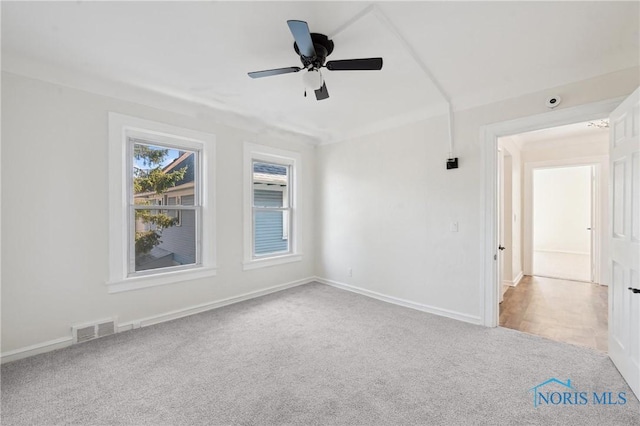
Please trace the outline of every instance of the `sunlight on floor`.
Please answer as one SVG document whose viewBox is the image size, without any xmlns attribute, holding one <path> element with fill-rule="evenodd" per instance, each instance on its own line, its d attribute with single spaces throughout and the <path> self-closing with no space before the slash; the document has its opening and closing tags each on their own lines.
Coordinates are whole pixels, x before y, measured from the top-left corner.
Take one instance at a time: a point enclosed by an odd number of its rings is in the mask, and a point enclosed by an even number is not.
<svg viewBox="0 0 640 426">
<path fill-rule="evenodd" d="M 587 254 L 578 254 L 557 252 L 539 251 L 534 251 L 533 260 L 533 268 L 535 276 L 550 277 L 568 280 L 582 281 L 591 282 L 590 265 L 590 256 Z"/>
</svg>

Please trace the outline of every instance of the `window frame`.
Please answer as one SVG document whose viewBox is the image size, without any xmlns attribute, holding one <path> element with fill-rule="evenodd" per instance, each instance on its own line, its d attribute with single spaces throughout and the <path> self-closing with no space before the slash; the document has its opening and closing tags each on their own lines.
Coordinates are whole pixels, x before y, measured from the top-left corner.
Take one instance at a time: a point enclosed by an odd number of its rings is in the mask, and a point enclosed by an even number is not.
<svg viewBox="0 0 640 426">
<path fill-rule="evenodd" d="M 301 155 L 296 152 L 279 149 L 253 143 L 245 142 L 244 147 L 244 213 L 243 217 L 244 227 L 244 253 L 243 270 L 249 270 L 293 262 L 302 261 L 300 229 L 301 231 L 300 214 L 298 202 L 301 185 Z M 255 255 L 254 227 L 255 219 L 253 180 L 253 162 L 261 162 L 275 164 L 288 167 L 288 192 L 289 208 L 270 208 L 274 211 L 288 211 L 288 238 L 289 250 L 285 252 L 279 252 L 271 254 Z M 269 211 L 266 207 L 264 210 Z"/>
<path fill-rule="evenodd" d="M 288 219 L 291 215 L 292 210 L 291 191 L 287 190 L 292 186 L 291 171 L 293 166 L 288 160 L 286 165 L 282 162 L 276 163 L 253 159 L 252 164 L 251 204 L 252 206 L 252 237 L 255 237 L 255 225 L 257 216 L 257 212 L 282 212 L 282 218 L 283 222 L 282 231 L 282 239 L 287 241 L 287 250 L 283 251 L 260 254 L 256 254 L 256 243 L 254 238 L 252 238 L 252 260 L 260 260 L 278 256 L 283 256 L 292 254 L 291 241 L 288 237 L 291 233 L 291 223 Z M 270 189 L 261 189 L 264 191 L 280 192 L 283 206 L 278 207 L 256 206 L 255 195 L 256 191 L 254 177 L 255 164 L 265 164 L 278 166 L 286 168 L 287 172 L 286 176 L 287 180 L 286 187 L 282 189 L 268 190 Z"/>
<path fill-rule="evenodd" d="M 108 292 L 113 293 L 187 281 L 216 275 L 215 230 L 215 196 L 214 167 L 215 135 L 111 112 L 109 118 L 109 278 L 107 282 Z M 135 222 L 133 215 L 131 182 L 133 171 L 133 143 L 137 139 L 159 146 L 164 146 L 198 152 L 198 158 L 195 173 L 199 182 L 195 185 L 197 193 L 193 198 L 199 200 L 200 217 L 196 222 L 196 263 L 192 264 L 130 273 L 129 266 L 132 241 L 131 232 Z M 162 201 L 162 207 L 166 207 Z"/>
</svg>

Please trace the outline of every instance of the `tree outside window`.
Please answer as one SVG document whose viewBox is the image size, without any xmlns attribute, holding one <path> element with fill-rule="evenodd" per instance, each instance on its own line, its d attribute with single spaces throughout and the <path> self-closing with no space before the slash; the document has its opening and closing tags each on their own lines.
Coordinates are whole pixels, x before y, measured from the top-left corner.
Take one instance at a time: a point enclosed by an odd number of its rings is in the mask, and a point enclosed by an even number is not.
<svg viewBox="0 0 640 426">
<path fill-rule="evenodd" d="M 134 141 L 133 146 L 133 165 L 132 182 L 134 227 L 133 231 L 134 243 L 134 261 L 130 268 L 134 272 L 196 263 L 196 244 L 195 231 L 196 225 L 195 196 L 195 158 L 197 153 L 178 149 Z M 184 220 L 188 227 L 181 226 L 175 227 Z"/>
</svg>

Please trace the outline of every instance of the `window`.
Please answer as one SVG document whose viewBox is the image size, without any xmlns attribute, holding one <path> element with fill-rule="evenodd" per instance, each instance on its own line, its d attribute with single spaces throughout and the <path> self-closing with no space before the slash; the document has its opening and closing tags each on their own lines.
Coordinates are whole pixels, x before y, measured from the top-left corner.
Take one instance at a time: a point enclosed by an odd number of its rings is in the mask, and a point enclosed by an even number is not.
<svg viewBox="0 0 640 426">
<path fill-rule="evenodd" d="M 244 215 L 245 249 L 244 270 L 301 260 L 301 254 L 298 249 L 300 239 L 299 232 L 300 228 L 296 194 L 299 187 L 300 157 L 298 153 L 245 143 L 245 210 Z"/>
<path fill-rule="evenodd" d="M 199 264 L 200 248 L 196 236 L 196 228 L 202 214 L 198 193 L 201 184 L 199 176 L 200 152 L 196 150 L 187 150 L 179 146 L 163 145 L 130 137 L 127 139 L 132 169 L 128 176 L 130 217 L 133 221 L 129 227 L 129 261 L 128 276 L 140 274 L 144 271 L 156 271 L 162 269 L 178 269 Z M 187 205 L 179 204 L 181 194 L 195 201 Z M 151 209 L 150 206 L 163 206 L 163 209 Z M 184 214 L 186 226 L 181 225 Z"/>
<path fill-rule="evenodd" d="M 213 186 L 205 178 L 212 171 L 213 161 L 208 154 L 214 147 L 214 139 L 212 135 L 112 113 L 110 117 L 110 270 L 109 291 L 115 292 L 171 283 L 215 275 L 213 195 Z"/>
</svg>

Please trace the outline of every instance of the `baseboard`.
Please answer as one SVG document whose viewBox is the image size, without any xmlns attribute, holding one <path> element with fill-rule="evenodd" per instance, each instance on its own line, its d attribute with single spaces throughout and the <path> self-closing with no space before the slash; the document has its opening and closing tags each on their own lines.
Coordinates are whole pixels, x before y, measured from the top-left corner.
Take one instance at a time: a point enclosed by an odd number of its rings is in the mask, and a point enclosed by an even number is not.
<svg viewBox="0 0 640 426">
<path fill-rule="evenodd" d="M 351 285 L 320 277 L 316 277 L 315 281 L 338 288 L 356 293 L 386 302 L 405 307 L 425 312 L 477 325 L 482 325 L 482 319 L 478 316 L 474 316 L 450 310 L 435 307 L 390 296 Z"/>
<path fill-rule="evenodd" d="M 588 252 L 579 252 L 573 251 L 559 250 L 555 250 L 539 249 L 537 250 L 533 250 L 534 253 L 537 252 L 562 254 L 581 255 L 585 256 L 591 254 Z"/>
<path fill-rule="evenodd" d="M 513 280 L 511 285 L 515 287 L 516 286 L 518 285 L 523 278 L 524 276 L 523 271 L 520 271 L 519 273 L 514 280 Z"/>
<path fill-rule="evenodd" d="M 524 276 L 522 271 L 521 270 L 514 280 L 503 280 L 502 282 L 503 286 L 508 286 L 513 287 L 517 286 Z"/>
<path fill-rule="evenodd" d="M 536 274 L 532 276 L 543 278 L 547 278 L 557 280 L 571 281 L 576 282 L 594 284 L 599 284 L 588 280 L 583 280 L 575 278 L 569 277 L 564 277 L 552 276 L 540 274 Z"/>
<path fill-rule="evenodd" d="M 315 276 L 282 284 L 217 301 L 193 306 L 186 308 L 172 311 L 119 324 L 116 327 L 117 332 L 121 332 L 165 322 L 199 313 L 255 298 L 294 287 L 310 283 L 316 280 Z M 0 355 L 0 360 L 2 364 L 70 346 L 72 345 L 73 338 L 69 336 L 40 343 L 10 351 L 4 352 Z"/>
<path fill-rule="evenodd" d="M 39 343 L 25 347 L 10 351 L 4 352 L 0 355 L 2 364 L 24 358 L 71 346 L 73 342 L 73 337 L 65 337 Z"/>
<path fill-rule="evenodd" d="M 252 299 L 294 287 L 310 283 L 316 280 L 315 276 L 274 286 L 268 288 L 239 295 L 213 302 L 210 302 L 186 308 L 148 317 L 126 322 L 118 325 L 118 332 L 127 331 L 133 329 L 157 324 L 177 319 L 233 304 Z"/>
</svg>

